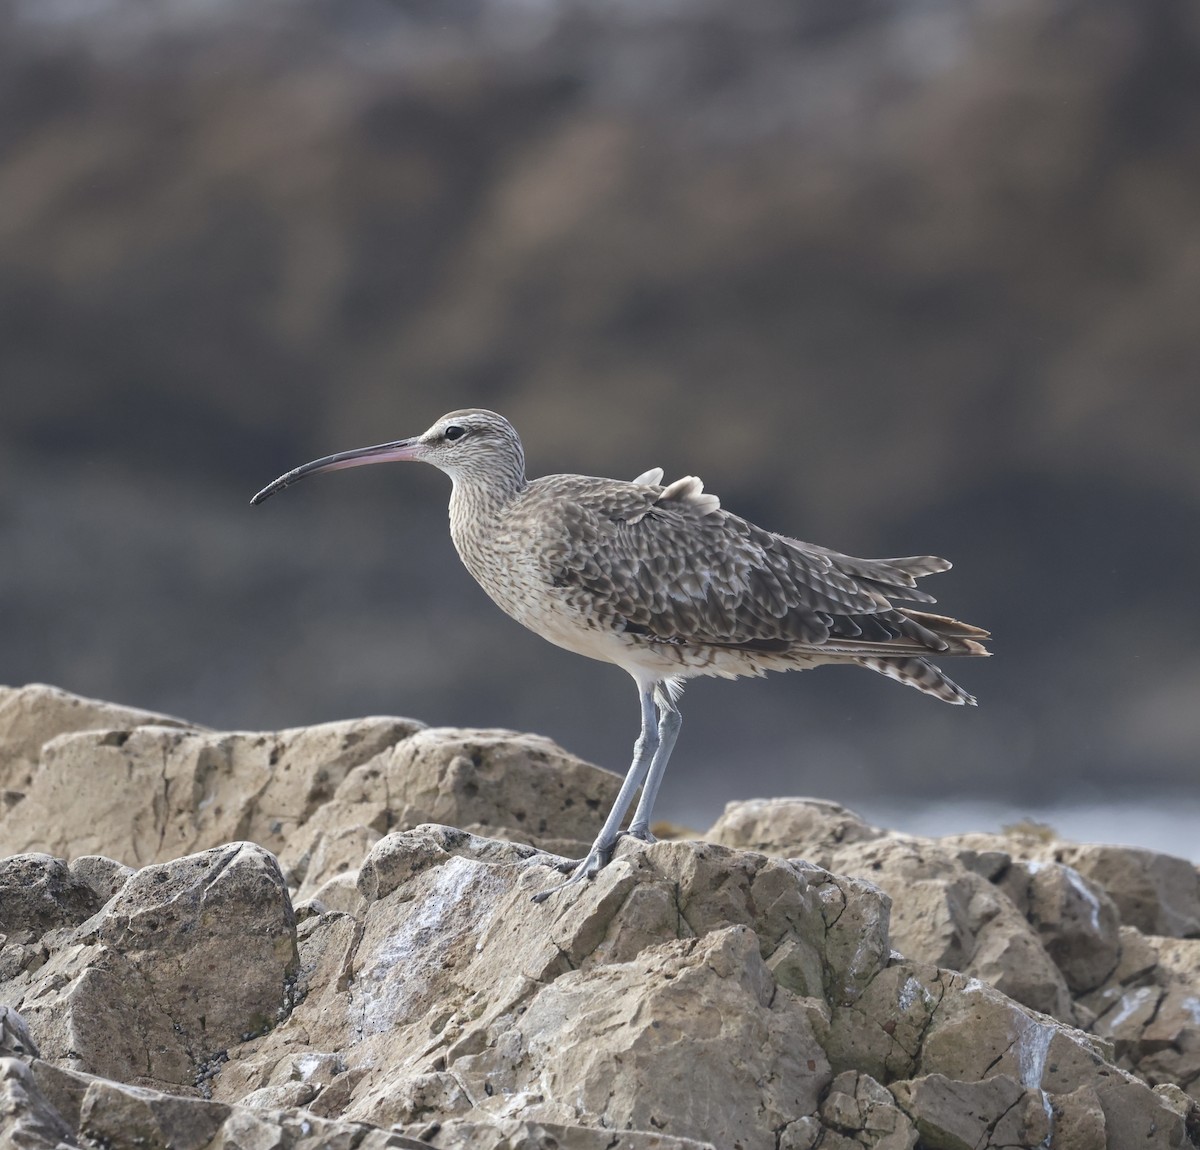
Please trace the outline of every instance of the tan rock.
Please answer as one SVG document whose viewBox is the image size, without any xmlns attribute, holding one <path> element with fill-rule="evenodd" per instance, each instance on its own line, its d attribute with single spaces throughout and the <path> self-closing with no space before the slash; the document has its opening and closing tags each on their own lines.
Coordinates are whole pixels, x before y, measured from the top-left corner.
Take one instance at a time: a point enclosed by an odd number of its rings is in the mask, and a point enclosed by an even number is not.
<svg viewBox="0 0 1200 1150">
<path fill-rule="evenodd" d="M 1108 1009 L 1099 1015 L 1094 1024 L 1095 1032 L 1111 1040 L 1118 1057 L 1136 1061 L 1142 1034 L 1146 1026 L 1155 1016 L 1166 993 L 1162 986 L 1155 984 L 1121 988 L 1119 994 Z"/>
<path fill-rule="evenodd" d="M 1000 880 L 1013 862 L 1014 844 L 1004 836 L 977 833 L 943 836 L 936 840 L 939 846 L 949 851 L 968 869 L 991 882 Z"/>
<path fill-rule="evenodd" d="M 120 891 L 130 876 L 134 873 L 133 869 L 103 855 L 84 855 L 70 861 L 70 870 L 73 875 L 91 888 L 102 901 L 106 901 Z"/>
<path fill-rule="evenodd" d="M 1122 922 L 1137 928 L 1146 934 L 1183 938 L 1200 934 L 1200 872 L 1187 860 L 1139 848 L 1097 845 L 1054 844 L 1043 853 L 1054 861 L 1069 865 L 1091 882 L 1104 890 L 1116 905 Z"/>
<path fill-rule="evenodd" d="M 1182 1084 L 1200 1094 L 1200 1000 L 1195 985 L 1185 987 L 1175 986 L 1168 989 L 1159 1003 L 1157 1012 L 1143 1029 L 1140 1038 L 1140 1056 L 1134 1061 L 1138 1074 L 1152 1083 Z"/>
<path fill-rule="evenodd" d="M 0 1056 L 0 1144 L 22 1150 L 56 1150 L 77 1145 L 72 1127 L 54 1107 L 41 1090 L 30 1067 L 22 1059 Z"/>
<path fill-rule="evenodd" d="M 1094 1087 L 1085 1085 L 1070 1093 L 1054 1096 L 1052 1100 L 1053 1126 L 1051 1144 L 1056 1150 L 1100 1150 L 1111 1145 L 1107 1139 L 1104 1111 Z"/>
<path fill-rule="evenodd" d="M 0 1058 L 19 1058 L 29 1060 L 39 1057 L 40 1052 L 28 1029 L 27 1025 L 21 1015 L 10 1006 L 0 1004 Z"/>
<path fill-rule="evenodd" d="M 534 905 L 530 896 L 562 880 L 540 848 L 583 850 L 618 782 L 541 740 L 498 732 L 433 731 L 382 718 L 276 734 L 231 735 L 151 725 L 59 735 L 41 747 L 28 796 L 15 805 L 26 831 L 95 850 L 72 861 L 28 854 L 1 864 L 9 937 L 0 939 L 0 999 L 20 1008 L 47 1061 L 35 1061 L 35 1087 L 72 1136 L 122 1149 L 200 1139 L 219 1147 L 416 1146 L 478 1150 L 627 1146 L 631 1150 L 871 1150 L 974 1145 L 1090 1150 L 1181 1145 L 1196 1108 L 1179 1088 L 1200 1081 L 1195 1003 L 1200 940 L 1152 938 L 1118 924 L 1105 892 L 1061 863 L 1020 855 L 1058 849 L 1044 840 L 934 842 L 878 831 L 835 805 L 788 799 L 731 806 L 718 830 L 725 843 L 620 841 L 614 861 L 593 880 Z M 280 847 L 287 872 L 261 847 L 241 842 L 130 871 L 111 841 L 143 860 L 242 830 Z M 1091 1020 L 1159 1093 L 1110 1063 L 1114 1047 L 1017 1003 L 981 978 L 1064 1016 Z M 979 977 L 895 956 L 894 945 Z M 88 787 L 111 790 L 83 824 Z M 732 842 L 810 858 L 774 858 Z M 297 922 L 283 873 L 302 900 Z"/>
<path fill-rule="evenodd" d="M 976 1150 L 980 1147 L 1034 1147 L 1051 1144 L 1052 1110 L 1040 1091 L 1028 1089 L 1007 1075 L 997 1074 L 978 1081 L 956 1081 L 939 1074 L 930 1074 L 914 1080 L 893 1083 L 891 1089 L 899 1106 L 913 1121 L 927 1150 Z"/>
<path fill-rule="evenodd" d="M 870 882 L 832 873 L 811 865 L 795 863 L 810 889 L 819 897 L 825 934 L 822 940 L 813 939 L 804 925 L 795 928 L 795 939 L 809 937 L 822 954 L 825 971 L 824 989 L 826 998 L 834 1005 L 848 1005 L 857 1000 L 890 958 L 889 931 L 892 904 L 888 895 Z M 816 993 L 815 988 L 800 987 L 801 993 Z"/>
<path fill-rule="evenodd" d="M 273 733 L 218 733 L 195 729 L 145 725 L 119 730 L 91 730 L 57 736 L 44 744 L 24 801 L 8 812 L 0 825 L 0 836 L 19 850 L 43 849 L 64 859 L 96 852 L 134 866 L 171 859 L 231 840 L 250 839 L 276 851 L 297 844 L 296 832 L 332 794 L 347 773 L 420 727 L 411 720 L 381 718 L 348 721 Z"/>
<path fill-rule="evenodd" d="M 45 854 L 33 853 L 0 859 L 0 931 L 14 944 L 41 938 L 50 931 L 79 924 L 96 912 L 105 901 L 86 881 L 72 873 L 65 861 Z"/>
<path fill-rule="evenodd" d="M 883 836 L 886 832 L 871 826 L 847 808 L 832 802 L 807 797 L 746 800 L 729 803 L 721 817 L 705 834 L 705 840 L 734 847 L 790 857 L 803 857 L 824 867 L 824 852 L 846 844 L 869 841 Z"/>
<path fill-rule="evenodd" d="M 1133 1077 L 1119 1072 L 1101 1077 L 1094 1088 L 1104 1114 L 1107 1150 L 1124 1150 L 1128 1147 L 1150 1150 L 1175 1150 L 1189 1144 L 1186 1120 L 1172 1106 L 1165 1103 L 1149 1086 Z"/>
<path fill-rule="evenodd" d="M 758 952 L 758 940 L 747 927 L 733 928 L 648 949 L 634 962 L 563 974 L 533 1000 L 520 1025 L 521 1060 L 514 1069 L 519 1077 L 560 1098 L 603 1126 L 659 1131 L 731 1145 L 774 1150 L 773 1131 L 789 1119 L 814 1111 L 821 1091 L 830 1079 L 828 1063 L 813 1034 L 807 1013 L 774 984 Z M 494 1060 L 481 1057 L 465 1073 L 469 1082 L 492 1072 Z M 526 1065 L 540 1067 L 538 1076 L 520 1073 Z"/>
<path fill-rule="evenodd" d="M 1012 858 L 990 841 L 971 842 L 956 840 L 948 844 L 880 831 L 837 804 L 795 799 L 733 803 L 709 833 L 724 842 L 802 856 L 835 873 L 860 877 L 884 890 L 891 898 L 891 945 L 908 957 L 983 978 L 1020 1002 L 1069 1022 L 1077 1018 L 1066 980 L 1035 929 L 1005 891 L 991 881 L 1007 873 Z M 1105 966 L 1093 986 L 1115 965 L 1115 955 L 1092 960 L 1092 966 Z M 1104 919 L 1115 952 L 1116 922 Z M 1054 942 L 1064 932 L 1047 929 L 1047 937 Z M 1087 953 L 1087 941 L 1076 945 L 1076 952 Z M 1069 956 L 1072 952 L 1060 943 L 1059 950 Z"/>
<path fill-rule="evenodd" d="M 1128 985 L 1152 976 L 1160 960 L 1161 939 L 1149 940 L 1138 928 L 1122 926 L 1119 931 L 1120 951 L 1119 964 L 1108 981 Z M 1188 977 L 1200 968 L 1192 964 L 1183 974 Z"/>
<path fill-rule="evenodd" d="M 1119 916 L 1115 905 L 1103 889 L 1086 879 L 1076 869 L 1061 863 L 1035 862 L 1015 862 L 1005 873 L 1000 886 L 1034 928 L 1045 951 L 1063 976 L 1070 991 L 1075 994 L 1083 994 L 1101 985 L 1116 969 L 1120 956 Z"/>
<path fill-rule="evenodd" d="M 22 796 L 28 789 L 36 769 L 43 746 L 54 737 L 70 732 L 89 730 L 129 731 L 141 726 L 196 728 L 193 724 L 164 715 L 74 695 L 55 687 L 39 684 L 30 684 L 19 688 L 0 686 L 0 791 L 13 791 Z M 0 833 L 0 854 L 14 853 L 25 848 L 10 844 Z"/>
<path fill-rule="evenodd" d="M 832 1012 L 828 1029 L 819 1035 L 834 1072 L 860 1071 L 881 1082 L 910 1077 L 917 1072 L 924 1039 L 949 989 L 962 986 L 962 978 L 935 967 L 901 960 L 893 963 L 873 978 L 855 1003 Z"/>
<path fill-rule="evenodd" d="M 856 1147 L 869 1147 L 873 1150 L 914 1150 L 919 1135 L 908 1115 L 899 1108 L 893 1094 L 868 1075 L 846 1070 L 834 1079 L 820 1108 L 821 1121 L 828 1131 L 847 1137 L 849 1145 Z"/>
<path fill-rule="evenodd" d="M 372 847 L 382 836 L 380 832 L 361 824 L 330 825 L 332 821 L 319 820 L 319 816 L 305 824 L 304 834 L 298 837 L 308 840 L 309 846 L 297 864 L 285 873 L 298 901 L 315 896 L 317 891 L 345 875 L 357 876 L 360 865 Z M 329 830 L 318 829 L 313 823 L 325 822 Z"/>
<path fill-rule="evenodd" d="M 530 849 L 439 827 L 425 827 L 381 839 L 361 868 L 359 885 L 367 904 L 362 930 L 338 932 L 345 916 L 318 916 L 300 946 L 308 993 L 287 1021 L 252 1050 L 234 1051 L 214 1082 L 215 1096 L 229 1101 L 252 1089 L 265 1099 L 288 1098 L 296 1049 L 342 1051 L 348 1070 L 306 1104 L 315 1108 L 341 1078 L 361 1072 L 341 1114 L 380 1124 L 418 1125 L 434 1111 L 460 1127 L 502 1125 L 514 1118 L 565 1127 L 599 1123 L 731 1146 L 724 1132 L 748 1146 L 774 1146 L 774 1130 L 811 1113 L 830 1072 L 813 1030 L 828 1021 L 823 999 L 801 997 L 775 980 L 770 960 L 786 947 L 791 961 L 776 965 L 792 977 L 799 970 L 847 995 L 878 972 L 886 946 L 886 899 L 864 885 L 759 855 L 698 843 L 622 844 L 618 858 L 595 881 L 543 906 L 529 896 L 558 878 Z M 603 1119 L 589 1109 L 594 1092 Z"/>
<path fill-rule="evenodd" d="M 442 729 L 419 730 L 375 761 L 349 774 L 310 829 L 327 835 L 340 826 L 365 826 L 380 833 L 427 824 L 450 825 L 471 833 L 529 843 L 549 851 L 577 856 L 585 853 L 619 789 L 620 777 L 572 757 L 548 739 L 505 731 Z M 291 846 L 281 851 L 281 861 L 290 866 L 297 855 Z"/>
<path fill-rule="evenodd" d="M 434 1137 L 438 1150 L 724 1150 L 711 1142 L 682 1138 L 657 1132 L 611 1130 L 549 1122 L 509 1119 L 487 1124 L 453 1119 L 437 1125 Z M 432 1143 L 416 1139 L 402 1142 L 405 1147 L 424 1150 Z"/>
<path fill-rule="evenodd" d="M 1122 961 L 1106 984 L 1082 1000 L 1095 1014 L 1094 1031 L 1112 1041 L 1119 1065 L 1133 1070 L 1152 1084 L 1177 1084 L 1200 1098 L 1200 939 L 1176 939 L 1144 936 L 1132 928 L 1122 928 Z"/>
<path fill-rule="evenodd" d="M 790 1123 L 780 1131 L 778 1140 L 779 1150 L 814 1150 L 819 1146 L 826 1150 L 860 1150 L 860 1144 L 823 1126 L 816 1116 L 805 1116 Z"/>
<path fill-rule="evenodd" d="M 1081 1084 L 1095 1081 L 1097 1070 L 1112 1051 L 1096 1038 L 1023 1007 L 980 980 L 954 975 L 947 980 L 947 991 L 931 1021 L 921 1046 L 919 1063 L 922 1074 L 940 1074 L 957 1081 L 974 1082 L 993 1074 L 1006 1074 L 1022 1086 L 1054 1093 L 1069 1093 Z"/>
<path fill-rule="evenodd" d="M 169 863 L 144 868 L 128 881 L 120 894 L 85 926 L 86 936 L 56 953 L 32 978 L 19 1003 L 46 1056 L 74 1068 L 125 1081 L 137 1079 L 190 1085 L 208 1056 L 275 1024 L 291 1006 L 291 982 L 298 967 L 294 918 L 283 880 L 273 857 L 254 844 L 233 844 Z"/>
<path fill-rule="evenodd" d="M 230 1113 L 229 1107 L 202 1099 L 181 1097 L 103 1080 L 94 1080 L 89 1085 L 81 1104 L 78 1131 L 81 1137 L 103 1146 L 168 1146 L 175 1150 L 201 1150 L 209 1145 Z"/>
<path fill-rule="evenodd" d="M 355 870 L 338 874 L 328 879 L 313 891 L 311 898 L 307 903 L 297 903 L 296 908 L 298 920 L 305 908 L 310 908 L 315 913 L 325 913 L 336 910 L 360 918 L 365 908 L 365 902 L 358 888 L 359 871 Z"/>
<path fill-rule="evenodd" d="M 1006 894 L 935 843 L 904 836 L 889 836 L 827 851 L 829 868 L 840 874 L 867 876 L 892 897 L 891 942 L 904 956 L 979 977 L 1023 1004 L 1065 1020 L 1073 1020 L 1073 1007 L 1065 980 L 1026 919 Z"/>
<path fill-rule="evenodd" d="M 32 1069 L 32 1086 L 40 1091 L 45 1104 L 55 1107 L 65 1121 L 64 1141 L 44 1144 L 59 1150 L 68 1145 L 104 1146 L 108 1150 L 144 1150 L 148 1147 L 198 1148 L 209 1150 L 338 1150 L 428 1150 L 428 1143 L 356 1123 L 330 1120 L 301 1109 L 262 1109 L 228 1105 L 114 1082 L 39 1062 Z M 17 1141 L 11 1145 L 38 1147 L 43 1143 Z"/>
</svg>

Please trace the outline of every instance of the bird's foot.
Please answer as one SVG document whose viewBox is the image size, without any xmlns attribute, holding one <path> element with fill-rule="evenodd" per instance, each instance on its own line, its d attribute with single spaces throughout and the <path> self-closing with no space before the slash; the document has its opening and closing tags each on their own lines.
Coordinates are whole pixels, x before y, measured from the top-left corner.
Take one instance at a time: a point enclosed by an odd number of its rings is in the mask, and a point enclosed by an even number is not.
<svg viewBox="0 0 1200 1150">
<path fill-rule="evenodd" d="M 585 860 L 579 859 L 562 858 L 555 856 L 553 860 L 543 859 L 537 860 L 540 864 L 563 874 L 570 874 Z"/>
<path fill-rule="evenodd" d="M 634 823 L 626 830 L 619 833 L 618 838 L 627 836 L 638 840 L 647 844 L 653 844 L 659 841 L 651 832 L 648 825 Z"/>
<path fill-rule="evenodd" d="M 593 879 L 602 867 L 608 864 L 612 853 L 612 847 L 604 848 L 594 845 L 588 855 L 583 860 L 560 860 L 549 864 L 552 868 L 569 875 L 565 882 L 534 895 L 531 900 L 536 903 L 542 903 L 552 895 L 577 883 Z"/>
</svg>

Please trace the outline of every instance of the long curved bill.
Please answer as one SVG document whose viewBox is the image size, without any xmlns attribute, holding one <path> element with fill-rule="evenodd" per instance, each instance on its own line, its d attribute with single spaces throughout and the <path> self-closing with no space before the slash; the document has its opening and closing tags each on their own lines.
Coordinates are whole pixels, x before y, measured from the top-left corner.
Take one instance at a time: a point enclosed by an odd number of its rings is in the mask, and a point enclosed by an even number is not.
<svg viewBox="0 0 1200 1150">
<path fill-rule="evenodd" d="M 407 439 L 338 453 L 296 467 L 278 478 L 257 493 L 251 500 L 251 505 L 259 504 L 269 497 L 307 476 L 318 473 L 384 462 L 410 460 L 417 458 L 422 445 L 419 439 Z"/>
</svg>

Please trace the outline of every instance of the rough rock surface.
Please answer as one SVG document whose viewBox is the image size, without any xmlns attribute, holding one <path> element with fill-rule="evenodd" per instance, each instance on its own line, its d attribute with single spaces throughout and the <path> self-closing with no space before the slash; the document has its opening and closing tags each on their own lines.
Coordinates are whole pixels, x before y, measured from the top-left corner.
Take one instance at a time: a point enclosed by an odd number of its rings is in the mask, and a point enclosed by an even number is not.
<svg viewBox="0 0 1200 1150">
<path fill-rule="evenodd" d="M 530 895 L 558 879 L 541 848 L 585 841 L 603 815 L 614 780 L 539 739 L 496 732 L 431 731 L 406 720 L 372 719 L 274 734 L 216 734 L 38 688 L 4 695 L 13 741 L 0 741 L 0 763 L 24 756 L 21 790 L 0 827 L 0 1145 L 37 1147 L 439 1147 L 445 1150 L 856 1150 L 1180 1148 L 1200 1145 L 1200 939 L 1147 934 L 1134 922 L 1191 934 L 1185 865 L 1141 852 L 1120 868 L 1114 849 L 980 835 L 933 841 L 889 834 L 832 805 L 796 799 L 734 804 L 703 841 L 624 842 L 597 880 L 536 905 Z M 1171 893 L 1159 909 L 1147 890 Z"/>
</svg>

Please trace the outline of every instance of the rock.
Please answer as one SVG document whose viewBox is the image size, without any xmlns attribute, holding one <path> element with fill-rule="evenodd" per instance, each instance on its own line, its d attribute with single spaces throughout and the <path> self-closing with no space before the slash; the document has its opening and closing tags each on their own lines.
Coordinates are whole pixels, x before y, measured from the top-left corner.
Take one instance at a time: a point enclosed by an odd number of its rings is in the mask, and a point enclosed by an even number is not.
<svg viewBox="0 0 1200 1150">
<path fill-rule="evenodd" d="M 1089 1150 L 1110 1147 L 1117 1148 L 1106 1136 L 1106 1123 L 1104 1110 L 1093 1086 L 1084 1085 L 1070 1093 L 1056 1096 L 1052 1102 L 1052 1145 L 1058 1150 Z"/>
<path fill-rule="evenodd" d="M 1142 956 L 1139 961 L 1122 966 L 1108 985 L 1084 1000 L 1097 1013 L 1094 1030 L 1112 1040 L 1119 1064 L 1135 1071 L 1150 1082 L 1178 1084 L 1200 1096 L 1200 995 L 1197 984 L 1200 967 L 1200 941 L 1138 937 L 1141 946 L 1155 957 L 1153 962 Z"/>
<path fill-rule="evenodd" d="M 895 1093 L 886 1089 L 868 1075 L 846 1070 L 834 1079 L 820 1108 L 820 1119 L 826 1130 L 844 1135 L 849 1146 L 869 1146 L 874 1150 L 913 1150 L 917 1142 L 918 1132 L 909 1117 L 898 1105 Z"/>
<path fill-rule="evenodd" d="M 827 1061 L 813 1034 L 808 1013 L 775 985 L 759 954 L 758 939 L 744 926 L 648 948 L 638 959 L 590 971 L 565 972 L 533 1000 L 518 1028 L 497 1033 L 494 1048 L 521 1050 L 520 1061 L 511 1068 L 516 1080 L 533 1083 L 606 1127 L 652 1130 L 714 1141 L 717 1145 L 774 1148 L 768 1132 L 815 1109 L 830 1075 Z M 494 1076 L 503 1065 L 482 1053 L 461 1071 L 470 1083 L 480 1074 Z M 525 1072 L 523 1064 L 540 1067 L 538 1076 Z"/>
<path fill-rule="evenodd" d="M 354 1123 L 326 1119 L 303 1110 L 254 1108 L 228 1105 L 121 1084 L 38 1062 L 24 1078 L 22 1092 L 9 1091 L 7 1110 L 0 1111 L 12 1125 L 0 1127 L 0 1135 L 20 1135 L 4 1144 L 24 1147 L 103 1146 L 110 1150 L 143 1150 L 147 1147 L 206 1148 L 213 1150 L 258 1150 L 266 1146 L 282 1150 L 428 1150 L 428 1143 Z M 44 1136 L 41 1142 L 30 1137 L 36 1128 Z M 0 1060 L 0 1080 L 9 1067 Z"/>
<path fill-rule="evenodd" d="M 1123 1057 L 1145 1010 L 1155 1010 L 1162 997 L 1131 983 L 1133 966 L 1153 967 L 1157 960 L 1139 931 L 1122 930 L 1121 916 L 1127 909 L 1141 925 L 1169 926 L 1174 933 L 1192 932 L 1200 906 L 1196 869 L 1184 861 L 1146 851 L 1062 845 L 1043 835 L 960 835 L 937 841 L 881 832 L 835 804 L 795 799 L 731 803 L 709 835 L 743 845 L 754 842 L 783 855 L 802 855 L 835 872 L 866 878 L 892 897 L 891 941 L 905 956 L 975 976 L 1029 1006 L 1066 1021 L 1087 1024 L 1103 1012 L 1119 1020 L 1121 1033 L 1101 1027 L 1116 1039 Z M 1192 1042 L 1183 1029 L 1185 1016 L 1173 1013 L 1173 1049 L 1180 1051 Z M 1191 1061 L 1171 1055 L 1172 1074 L 1187 1074 Z M 1182 981 L 1200 995 L 1200 980 L 1194 973 Z M 1157 908 L 1172 907 L 1166 920 Z"/>
<path fill-rule="evenodd" d="M 203 1062 L 218 1052 L 276 1024 L 291 1007 L 292 985 L 298 966 L 294 917 L 283 880 L 273 857 L 254 844 L 233 844 L 165 864 L 140 869 L 114 900 L 81 929 L 86 932 L 53 955 L 48 963 L 30 976 L 21 997 L 22 1008 L 47 1057 L 74 1068 L 118 1079 L 192 1085 Z"/>
<path fill-rule="evenodd" d="M 70 864 L 71 873 L 91 888 L 102 901 L 106 901 L 120 891 L 129 877 L 134 873 L 134 869 L 102 855 L 85 855 L 72 860 Z"/>
<path fill-rule="evenodd" d="M 73 1128 L 54 1108 L 40 1090 L 30 1067 L 20 1059 L 0 1056 L 0 1144 L 22 1150 L 58 1150 L 64 1147 L 78 1146 Z"/>
<path fill-rule="evenodd" d="M 834 851 L 830 862 L 835 871 L 869 875 L 893 896 L 893 945 L 907 956 L 980 978 L 1027 1006 L 1067 1021 L 1074 1019 L 1071 995 L 1064 978 L 1022 912 L 996 886 L 933 845 L 916 840 L 891 838 Z"/>
<path fill-rule="evenodd" d="M 999 885 L 1035 930 L 1047 955 L 1062 974 L 1068 988 L 1074 995 L 1083 994 L 1101 985 L 1117 967 L 1121 951 L 1119 932 L 1120 921 L 1116 906 L 1103 888 L 1092 883 L 1065 863 L 1016 862 L 1009 867 Z"/>
<path fill-rule="evenodd" d="M 1167 1104 L 1144 1083 L 1128 1075 L 1107 1075 L 1094 1088 L 1104 1115 L 1106 1146 L 1115 1150 L 1126 1147 L 1144 1147 L 1148 1150 L 1169 1150 L 1187 1146 L 1190 1140 L 1185 1120 L 1172 1105 Z"/>
<path fill-rule="evenodd" d="M 0 930 L 13 942 L 25 942 L 40 937 L 49 931 L 79 924 L 94 914 L 105 901 L 90 884 L 73 874 L 65 862 L 45 854 L 25 854 L 0 859 Z"/>
<path fill-rule="evenodd" d="M 28 1060 L 39 1057 L 39 1051 L 24 1020 L 17 1011 L 6 1005 L 0 1005 L 0 1058 L 22 1058 Z"/>
<path fill-rule="evenodd" d="M 893 1083 L 892 1091 L 899 1106 L 913 1121 L 923 1144 L 929 1150 L 974 1150 L 981 1146 L 1010 1147 L 1032 1147 L 1050 1144 L 1052 1129 L 1052 1110 L 1040 1091 L 1027 1089 L 1007 1075 L 998 1074 L 973 1082 L 956 1081 L 939 1074 L 932 1074 L 910 1081 Z"/>
<path fill-rule="evenodd" d="M 953 983 L 951 973 L 918 964 L 896 961 L 880 972 L 850 1008 L 831 1011 L 829 1027 L 819 1036 L 835 1074 L 853 1070 L 864 1073 L 883 1083 L 913 1076 L 917 1071 L 923 1040 L 937 1011 Z"/>
<path fill-rule="evenodd" d="M 132 730 L 142 726 L 194 728 L 192 724 L 164 715 L 77 696 L 57 688 L 41 684 L 32 684 L 19 688 L 0 686 L 0 791 L 15 791 L 22 799 L 33 777 L 43 746 L 57 736 L 70 732 L 89 730 Z"/>
<path fill-rule="evenodd" d="M 302 1032 L 315 1048 L 347 1050 L 348 1072 L 363 1071 L 343 1114 L 377 1123 L 417 1124 L 431 1107 L 462 1125 L 506 1121 L 516 1104 L 525 1118 L 568 1127 L 603 1113 L 606 1124 L 721 1145 L 774 1146 L 768 1131 L 813 1111 L 830 1072 L 813 1030 L 826 1024 L 825 983 L 847 997 L 886 961 L 886 899 L 867 887 L 759 855 L 693 843 L 629 844 L 596 881 L 555 904 L 534 905 L 529 896 L 556 878 L 528 848 L 437 827 L 423 827 L 381 839 L 361 868 L 359 888 L 368 902 L 361 935 L 329 936 L 325 954 L 343 954 L 353 946 L 353 975 L 338 987 L 344 956 L 310 976 L 308 997 L 253 1053 L 234 1055 L 213 1086 L 223 1099 L 235 1082 L 269 1084 L 293 1033 Z M 770 963 L 785 948 L 789 961 L 775 964 L 790 979 L 809 978 L 819 998 L 805 997 L 777 982 Z M 695 1100 L 681 1110 L 681 1093 Z"/>
<path fill-rule="evenodd" d="M 357 870 L 342 872 L 327 880 L 316 888 L 308 902 L 297 903 L 296 908 L 298 920 L 309 907 L 314 913 L 321 914 L 337 911 L 360 917 L 366 906 L 358 888 L 359 874 Z"/>
<path fill-rule="evenodd" d="M 367 828 L 377 836 L 391 829 L 408 829 L 425 823 L 453 825 L 465 831 L 527 843 L 555 853 L 579 856 L 585 853 L 618 791 L 621 778 L 567 754 L 548 739 L 493 730 L 424 729 L 415 732 L 379 758 L 349 773 L 325 806 L 308 822 L 309 857 L 329 839 L 349 828 Z M 290 843 L 281 852 L 281 861 L 307 874 L 308 864 Z M 328 863 L 315 880 L 328 878 Z"/>
<path fill-rule="evenodd" d="M 725 812 L 705 835 L 706 840 L 736 847 L 786 856 L 801 853 L 807 858 L 819 863 L 823 851 L 835 849 L 842 845 L 878 839 L 887 833 L 869 825 L 853 812 L 838 804 L 816 799 L 786 799 L 744 800 L 727 804 Z"/>
<path fill-rule="evenodd" d="M 1068 865 L 1106 893 L 1116 905 L 1123 923 L 1135 927 L 1146 934 L 1180 938 L 1200 936 L 1200 873 L 1194 865 L 1186 860 L 1144 849 L 1118 846 L 1055 844 L 1044 852 L 1056 862 Z"/>
<path fill-rule="evenodd" d="M 79 1136 L 101 1146 L 168 1146 L 175 1150 L 202 1150 L 210 1145 L 230 1113 L 229 1107 L 201 1099 L 181 1097 L 97 1079 L 89 1084 L 80 1108 Z"/>
<path fill-rule="evenodd" d="M 57 736 L 44 744 L 23 802 L 0 821 L 0 835 L 21 850 L 44 849 L 63 857 L 100 852 L 133 866 L 164 861 L 229 841 L 250 838 L 273 850 L 301 849 L 296 831 L 329 799 L 348 773 L 417 729 L 419 724 L 404 719 L 378 718 L 335 723 L 275 733 L 217 733 L 196 729 L 143 725 L 124 729 L 90 730 Z"/>
<path fill-rule="evenodd" d="M 438 1150 L 721 1150 L 711 1142 L 677 1137 L 657 1132 L 621 1131 L 549 1122 L 506 1119 L 488 1125 L 453 1120 L 430 1127 Z M 402 1138 L 398 1144 L 416 1150 L 427 1150 L 431 1143 L 422 1139 Z"/>
<path fill-rule="evenodd" d="M 1094 1075 L 1112 1052 L 1100 1040 L 1021 1006 L 981 981 L 956 975 L 948 980 L 946 995 L 933 1014 L 921 1048 L 920 1066 L 924 1073 L 939 1073 L 955 1080 L 973 1082 L 991 1074 L 1007 1074 L 1023 1086 L 1058 1093 L 1071 1090 Z"/>
<path fill-rule="evenodd" d="M 96 852 L 71 861 L 31 852 L 0 861 L 0 1003 L 0 1054 L 31 1060 L 30 1073 L 8 1071 L 3 1119 L 35 1145 L 270 1147 L 437 1147 L 441 1150 L 609 1150 L 906 1150 L 986 1146 L 1083 1150 L 1185 1147 L 1200 1125 L 1192 1092 L 1200 1082 L 1199 939 L 1152 938 L 1125 924 L 1104 889 L 1063 862 L 1019 854 L 1057 851 L 1063 844 L 970 836 L 939 843 L 872 829 L 841 807 L 792 799 L 729 807 L 719 829 L 726 842 L 620 840 L 613 861 L 596 878 L 535 905 L 531 897 L 561 879 L 542 849 L 589 839 L 615 780 L 535 739 L 496 732 L 433 731 L 382 718 L 260 736 L 141 725 L 124 732 L 84 731 L 51 738 L 38 758 L 29 795 L 14 811 L 62 810 L 71 830 L 25 824 L 32 835 L 76 836 Z M 130 869 L 112 843 L 151 858 L 239 826 L 283 850 L 286 872 L 264 845 L 239 841 Z M 67 780 L 110 779 L 128 800 L 100 808 L 84 835 Z M 466 826 L 395 824 L 445 813 Z"/>
<path fill-rule="evenodd" d="M 22 758 L 22 796 L 0 819 L 0 838 L 11 852 L 43 851 L 61 859 L 94 853 L 133 867 L 172 859 L 231 841 L 250 839 L 277 853 L 299 900 L 306 899 L 327 880 L 358 867 L 370 845 L 386 832 L 436 821 L 570 855 L 584 854 L 619 788 L 620 778 L 567 754 L 547 739 L 501 731 L 426 730 L 414 720 L 376 717 L 276 732 L 220 733 L 82 699 L 48 688 L 2 689 L 0 749 Z"/>
<path fill-rule="evenodd" d="M 316 892 L 348 875 L 356 882 L 359 867 L 373 845 L 382 837 L 380 832 L 359 823 L 339 826 L 331 819 L 322 819 L 333 828 L 325 832 L 308 824 L 305 837 L 310 844 L 296 864 L 285 872 L 292 887 L 296 888 L 295 899 L 300 900 L 316 896 Z"/>
</svg>

